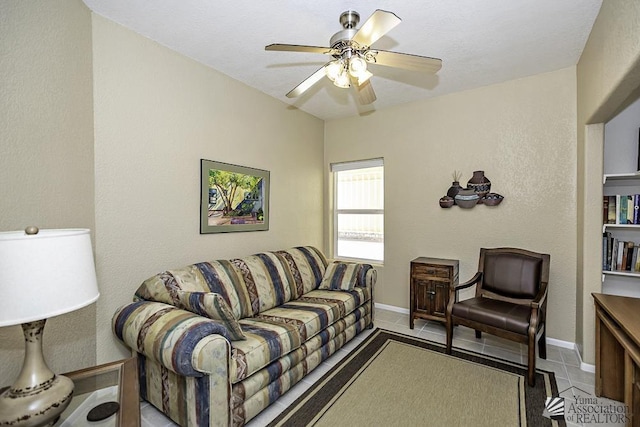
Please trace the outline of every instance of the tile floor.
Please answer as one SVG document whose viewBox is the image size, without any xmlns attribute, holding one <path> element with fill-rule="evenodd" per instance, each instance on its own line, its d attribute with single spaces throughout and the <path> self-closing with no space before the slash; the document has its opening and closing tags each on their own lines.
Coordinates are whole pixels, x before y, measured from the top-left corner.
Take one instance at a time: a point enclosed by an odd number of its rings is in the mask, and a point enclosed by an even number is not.
<svg viewBox="0 0 640 427">
<path fill-rule="evenodd" d="M 579 360 L 574 350 L 547 345 L 547 360 L 537 359 L 537 368 L 555 372 L 559 392 L 574 386 L 594 396 L 594 374 L 579 369 Z M 250 427 L 260 427 L 266 425 L 329 370 L 373 331 L 367 329 L 323 363 L 273 404 L 262 412 L 246 426 Z M 480 339 L 476 339 L 473 330 L 463 327 L 458 327 L 454 335 L 453 346 L 519 363 L 526 364 L 527 356 L 526 346 L 486 334 Z M 374 326 L 445 344 L 445 327 L 439 323 L 416 320 L 413 330 L 409 329 L 409 315 L 402 313 L 376 308 Z M 142 427 L 168 427 L 177 425 L 144 401 L 141 406 Z M 572 399 L 572 393 L 569 389 L 561 396 Z M 574 427 L 580 425 L 567 422 L 568 427 Z"/>
</svg>

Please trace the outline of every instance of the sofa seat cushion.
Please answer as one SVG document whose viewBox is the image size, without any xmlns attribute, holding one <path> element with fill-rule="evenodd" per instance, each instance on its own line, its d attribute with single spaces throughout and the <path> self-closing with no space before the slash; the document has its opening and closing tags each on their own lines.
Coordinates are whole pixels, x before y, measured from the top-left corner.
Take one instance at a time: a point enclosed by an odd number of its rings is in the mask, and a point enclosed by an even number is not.
<svg viewBox="0 0 640 427">
<path fill-rule="evenodd" d="M 232 357 L 230 369 L 231 382 L 235 383 L 242 380 L 283 356 L 297 349 L 308 340 L 324 330 L 329 326 L 348 315 L 371 298 L 370 291 L 365 288 L 356 288 L 352 291 L 344 292 L 321 290 L 311 291 L 300 298 L 264 312 L 254 317 L 240 320 L 240 324 L 247 340 L 232 342 Z"/>
<path fill-rule="evenodd" d="M 457 317 L 467 319 L 485 324 L 501 329 L 525 335 L 527 334 L 531 312 L 531 308 L 526 305 L 521 305 L 499 300 L 487 298 L 478 297 L 462 301 L 453 305 L 452 314 Z"/>
<path fill-rule="evenodd" d="M 318 351 L 328 343 L 334 340 L 334 338 L 355 325 L 359 324 L 361 325 L 356 327 L 358 333 L 362 330 L 364 326 L 371 318 L 369 305 L 363 305 L 344 318 L 336 322 L 318 334 L 301 344 L 301 347 L 278 359 L 259 371 L 253 374 L 248 378 L 233 385 L 234 402 L 232 407 L 236 406 L 276 380 L 313 353 Z M 326 354 L 322 354 L 322 360 L 338 349 L 331 349 L 330 353 Z M 310 371 L 316 365 L 308 366 Z M 350 340 L 354 335 L 349 335 Z"/>
</svg>

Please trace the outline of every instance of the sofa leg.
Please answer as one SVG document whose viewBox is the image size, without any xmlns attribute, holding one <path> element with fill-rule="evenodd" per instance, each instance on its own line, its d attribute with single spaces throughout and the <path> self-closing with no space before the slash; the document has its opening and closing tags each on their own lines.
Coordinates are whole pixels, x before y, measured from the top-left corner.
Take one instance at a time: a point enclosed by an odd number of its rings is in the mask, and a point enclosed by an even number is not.
<svg viewBox="0 0 640 427">
<path fill-rule="evenodd" d="M 374 324 L 372 321 L 367 327 L 367 329 L 372 329 L 374 328 Z"/>
<path fill-rule="evenodd" d="M 479 330 L 475 330 L 475 336 L 478 340 L 479 339 L 482 337 L 482 332 Z"/>
</svg>

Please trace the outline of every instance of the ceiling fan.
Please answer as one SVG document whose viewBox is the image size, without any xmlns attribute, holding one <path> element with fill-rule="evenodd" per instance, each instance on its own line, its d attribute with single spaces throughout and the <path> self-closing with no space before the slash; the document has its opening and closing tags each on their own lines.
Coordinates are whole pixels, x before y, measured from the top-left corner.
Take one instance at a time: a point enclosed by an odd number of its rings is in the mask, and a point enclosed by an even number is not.
<svg viewBox="0 0 640 427">
<path fill-rule="evenodd" d="M 367 63 L 400 68 L 413 71 L 435 73 L 442 67 L 442 59 L 375 49 L 370 46 L 401 22 L 401 19 L 391 12 L 380 10 L 376 10 L 364 23 L 360 28 L 355 28 L 360 20 L 360 16 L 357 12 L 349 10 L 341 14 L 339 20 L 344 29 L 331 36 L 330 47 L 325 47 L 285 44 L 269 44 L 264 49 L 268 51 L 284 51 L 316 53 L 330 55 L 334 58 L 319 69 L 289 92 L 285 96 L 292 98 L 299 96 L 326 76 L 337 86 L 342 88 L 355 87 L 358 101 L 362 104 L 370 104 L 376 100 L 376 96 L 370 81 L 373 74 L 367 70 Z"/>
</svg>

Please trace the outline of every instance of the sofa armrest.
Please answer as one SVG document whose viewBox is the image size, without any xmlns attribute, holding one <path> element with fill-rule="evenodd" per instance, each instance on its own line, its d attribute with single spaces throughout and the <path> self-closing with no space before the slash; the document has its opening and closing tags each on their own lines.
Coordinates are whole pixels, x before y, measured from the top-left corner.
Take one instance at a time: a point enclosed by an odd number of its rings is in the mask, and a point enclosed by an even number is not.
<svg viewBox="0 0 640 427">
<path fill-rule="evenodd" d="M 364 274 L 359 275 L 357 280 L 356 286 L 361 287 L 365 287 L 373 289 L 374 286 L 377 280 L 377 272 L 373 266 L 369 264 L 363 264 L 363 270 L 362 270 Z"/>
<path fill-rule="evenodd" d="M 230 346 L 225 326 L 216 321 L 163 303 L 144 301 L 137 301 L 121 307 L 115 312 L 112 321 L 113 330 L 116 336 L 133 350 L 144 355 L 179 375 L 197 377 L 214 372 L 221 365 L 227 366 L 229 362 Z M 226 360 L 211 360 L 213 354 Z M 208 357 L 202 357 L 205 352 Z"/>
</svg>

